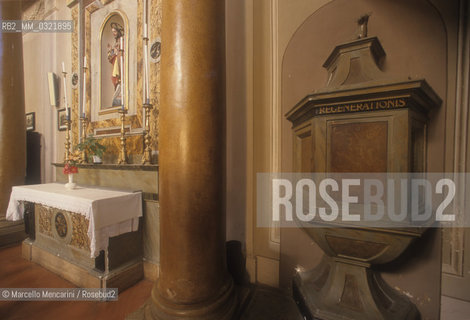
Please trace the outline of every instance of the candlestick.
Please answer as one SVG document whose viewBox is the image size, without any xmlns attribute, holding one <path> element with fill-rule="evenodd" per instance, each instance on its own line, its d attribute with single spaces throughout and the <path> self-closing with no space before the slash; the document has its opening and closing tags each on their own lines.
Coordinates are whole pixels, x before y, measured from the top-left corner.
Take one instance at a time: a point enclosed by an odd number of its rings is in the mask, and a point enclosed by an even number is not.
<svg viewBox="0 0 470 320">
<path fill-rule="evenodd" d="M 82 127 L 81 125 L 82 132 L 81 137 L 82 135 L 82 143 L 86 138 L 86 130 L 88 122 L 88 120 L 85 116 L 85 113 L 83 113 L 81 117 L 81 121 Z M 84 148 L 81 153 L 80 163 L 87 163 L 88 161 L 86 151 Z"/>
<path fill-rule="evenodd" d="M 149 96 L 150 98 L 149 91 L 149 74 L 148 43 L 149 40 L 148 35 L 148 24 L 146 19 L 147 15 L 146 11 L 147 1 L 145 1 L 144 6 L 144 20 L 145 20 L 143 32 L 143 49 L 144 53 L 143 66 L 143 104 L 148 104 L 150 103 Z"/>
<path fill-rule="evenodd" d="M 121 109 L 119 112 L 121 116 L 121 136 L 120 138 L 121 142 L 121 146 L 120 155 L 118 160 L 118 164 L 127 164 L 128 162 L 126 147 L 125 127 L 125 116 L 127 112 L 125 109 Z"/>
<path fill-rule="evenodd" d="M 65 124 L 66 122 L 66 129 L 65 144 L 64 163 L 69 159 L 70 153 L 70 149 L 71 145 L 70 140 L 70 131 L 71 121 L 70 119 L 66 119 Z"/>
<path fill-rule="evenodd" d="M 151 164 L 151 154 L 152 150 L 150 144 L 151 140 L 150 131 L 149 119 L 150 121 L 150 112 L 152 108 L 151 104 L 146 103 L 143 106 L 145 112 L 144 119 L 144 152 L 142 160 L 143 165 L 147 164 Z"/>
<path fill-rule="evenodd" d="M 145 66 L 144 64 L 145 70 L 144 74 L 145 80 L 145 98 L 144 103 L 149 104 L 150 95 L 149 94 L 149 69 L 148 50 L 148 37 L 145 41 L 146 45 L 144 47 L 144 54 Z"/>
<path fill-rule="evenodd" d="M 144 56 L 143 67 L 143 77 L 142 82 L 143 86 L 142 91 L 142 104 L 145 104 L 146 102 L 146 91 L 147 93 L 146 86 L 147 86 L 146 81 L 146 77 L 145 73 L 146 73 L 145 61 L 145 57 Z M 144 46 L 144 51 L 145 49 L 145 44 Z"/>
<path fill-rule="evenodd" d="M 120 54 L 121 52 L 120 59 L 120 77 L 121 105 L 122 106 L 121 109 L 124 110 L 125 108 L 124 86 L 124 40 L 122 36 L 120 38 Z"/>
<path fill-rule="evenodd" d="M 144 0 L 144 18 L 143 41 L 144 58 L 143 65 L 143 99 L 144 119 L 143 117 L 144 125 L 144 150 L 142 160 L 142 164 L 151 164 L 151 152 L 152 152 L 150 144 L 151 140 L 150 131 L 150 126 L 149 124 L 152 106 L 150 103 L 149 86 L 149 76 L 148 45 L 148 13 L 147 15 L 148 0 Z"/>
</svg>

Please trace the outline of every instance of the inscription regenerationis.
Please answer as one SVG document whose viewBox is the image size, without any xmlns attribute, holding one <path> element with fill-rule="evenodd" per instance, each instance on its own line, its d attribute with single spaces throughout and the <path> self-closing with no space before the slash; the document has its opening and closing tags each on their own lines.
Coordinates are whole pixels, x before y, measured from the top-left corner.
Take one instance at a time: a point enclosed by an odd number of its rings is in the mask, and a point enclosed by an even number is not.
<svg viewBox="0 0 470 320">
<path fill-rule="evenodd" d="M 369 111 L 386 110 L 391 109 L 402 108 L 406 106 L 406 102 L 404 98 L 397 98 L 395 99 L 390 99 L 373 101 L 361 102 L 346 104 L 335 105 L 327 106 L 321 106 L 315 107 L 315 115 L 322 115 L 340 113 L 345 113 L 358 112 Z"/>
</svg>

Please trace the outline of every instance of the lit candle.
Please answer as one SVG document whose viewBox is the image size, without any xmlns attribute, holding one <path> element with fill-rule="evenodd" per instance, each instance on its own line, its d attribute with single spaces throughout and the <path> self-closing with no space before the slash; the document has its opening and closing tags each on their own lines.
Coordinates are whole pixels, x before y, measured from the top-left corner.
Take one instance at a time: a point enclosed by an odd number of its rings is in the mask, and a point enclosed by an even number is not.
<svg viewBox="0 0 470 320">
<path fill-rule="evenodd" d="M 143 67 L 143 104 L 147 104 L 148 102 L 148 53 L 148 42 L 147 42 L 144 37 L 144 44 L 143 48 L 144 52 Z"/>
<path fill-rule="evenodd" d="M 143 17 L 144 23 L 143 34 L 143 38 L 147 38 L 148 36 L 148 28 L 147 11 L 147 1 L 145 0 L 143 6 L 144 6 L 144 10 Z"/>
<path fill-rule="evenodd" d="M 120 38 L 120 50 L 121 54 L 120 59 L 120 78 L 121 98 L 121 107 L 123 111 L 125 108 L 124 86 L 124 40 L 122 35 Z"/>
<path fill-rule="evenodd" d="M 67 94 L 67 86 L 66 77 L 65 64 L 66 63 L 62 62 L 63 81 L 64 91 L 64 98 L 66 110 L 66 114 L 69 121 L 70 119 L 70 109 L 68 105 Z"/>
<path fill-rule="evenodd" d="M 143 16 L 144 20 L 143 37 L 143 48 L 144 52 L 143 69 L 143 104 L 150 104 L 149 93 L 149 71 L 148 64 L 149 66 L 148 57 L 148 13 L 147 15 L 148 7 L 148 0 L 144 0 L 144 12 Z M 144 116 L 145 118 L 145 111 Z"/>
<path fill-rule="evenodd" d="M 150 103 L 149 86 L 149 70 L 148 51 L 148 42 L 146 42 L 144 58 L 145 60 L 145 74 L 144 72 L 145 80 L 145 103 L 148 104 Z"/>
<path fill-rule="evenodd" d="M 146 70 L 145 63 L 145 59 L 144 57 L 143 66 L 143 77 L 142 81 L 143 85 L 142 94 L 142 99 L 144 105 L 146 102 L 146 76 L 145 74 Z M 146 49 L 144 44 L 144 50 Z"/>
<path fill-rule="evenodd" d="M 86 108 L 86 78 L 87 60 L 86 55 L 84 56 L 83 75 L 83 87 L 82 106 L 82 116 L 83 120 L 85 118 Z"/>
<path fill-rule="evenodd" d="M 142 103 L 145 104 L 146 102 L 146 74 L 145 76 L 146 70 L 146 65 L 145 67 L 146 61 L 145 54 L 147 50 L 146 40 L 145 33 L 145 25 L 144 27 L 143 46 L 144 55 L 142 67 L 142 87 L 143 85 L 142 92 Z M 145 116 L 145 111 L 144 113 L 144 118 Z"/>
</svg>

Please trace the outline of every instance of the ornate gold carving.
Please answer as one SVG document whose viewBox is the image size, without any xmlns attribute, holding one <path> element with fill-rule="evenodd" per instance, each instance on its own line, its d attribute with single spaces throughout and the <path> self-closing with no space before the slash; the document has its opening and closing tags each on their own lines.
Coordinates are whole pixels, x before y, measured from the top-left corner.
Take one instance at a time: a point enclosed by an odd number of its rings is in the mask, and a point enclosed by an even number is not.
<svg viewBox="0 0 470 320">
<path fill-rule="evenodd" d="M 150 102 L 154 107 L 151 111 L 150 122 L 150 146 L 151 150 L 158 150 L 158 118 L 160 87 L 160 62 L 150 64 L 149 68 L 151 97 Z M 149 18 L 149 31 L 150 43 L 161 36 L 162 4 L 162 0 L 149 0 Z M 129 159 L 129 163 L 140 163 L 144 152 L 142 139 L 144 139 L 142 133 L 135 135 L 127 134 L 126 141 L 127 154 Z M 121 149 L 121 143 L 120 136 L 108 137 L 101 139 L 98 134 L 95 134 L 102 144 L 106 146 L 107 150 L 103 157 L 104 163 L 117 163 Z M 143 113 L 142 100 L 142 77 L 139 76 L 136 88 L 137 101 L 136 114 L 127 116 L 126 119 L 126 126 L 130 126 L 132 131 L 143 127 L 144 120 L 142 118 Z M 101 8 L 91 5 L 89 5 L 85 11 L 85 33 L 86 35 L 85 44 L 87 60 L 91 62 L 91 13 Z M 94 129 L 115 128 L 119 128 L 121 124 L 119 117 L 105 120 L 89 122 L 87 130 L 87 134 L 94 134 Z M 72 54 L 73 66 L 73 70 L 78 70 L 78 32 L 79 28 L 75 28 L 72 38 L 73 50 Z M 90 100 L 91 98 L 91 90 L 90 71 L 87 75 L 86 106 L 86 114 L 90 116 L 91 112 Z M 142 0 L 138 0 L 138 33 L 135 37 L 142 39 L 142 20 L 143 4 Z M 141 70 L 143 58 L 143 49 L 142 41 L 138 41 L 137 58 L 138 70 Z M 78 121 L 73 121 L 72 130 L 73 137 L 72 146 L 78 141 Z M 74 102 L 72 106 L 72 119 L 78 119 L 78 104 Z M 78 8 L 76 12 L 72 10 L 72 15 L 75 25 L 78 25 Z M 73 95 L 74 101 L 78 101 L 78 94 L 79 90 L 74 90 Z M 110 4 L 111 0 L 101 1 L 102 5 Z"/>
<path fill-rule="evenodd" d="M 85 140 L 87 136 L 86 130 L 88 123 L 89 119 L 87 117 L 83 117 L 83 114 L 80 118 L 82 126 L 81 125 L 82 131 L 82 135 L 81 133 L 82 141 L 86 141 Z M 85 149 L 83 149 L 81 153 L 81 158 L 80 163 L 87 163 L 88 161 L 87 157 L 87 153 Z"/>
<path fill-rule="evenodd" d="M 149 71 L 150 79 L 150 92 L 152 92 L 150 102 L 153 106 L 151 117 L 152 121 L 149 122 L 151 137 L 151 141 L 150 146 L 152 150 L 158 150 L 159 109 L 160 91 L 160 72 L 161 62 L 156 63 L 150 63 Z M 149 0 L 149 17 L 153 17 L 149 19 L 150 27 L 149 25 L 150 31 L 149 35 L 151 44 L 156 38 L 161 39 L 162 13 L 162 0 Z M 163 42 L 161 45 L 164 46 Z"/>
<path fill-rule="evenodd" d="M 121 138 L 120 136 L 121 144 L 120 155 L 118 160 L 118 164 L 124 164 L 128 163 L 128 160 L 126 146 L 125 126 L 125 115 L 127 114 L 127 110 L 123 108 L 124 109 L 119 111 L 120 115 L 121 123 Z"/>
<path fill-rule="evenodd" d="M 153 108 L 154 107 L 150 104 L 144 104 L 145 113 L 144 126 L 144 152 L 142 162 L 142 164 L 151 164 L 151 155 L 152 149 L 150 145 L 151 141 L 150 122 L 149 124 L 150 118 L 150 113 Z"/>
<path fill-rule="evenodd" d="M 93 3 L 89 4 L 86 8 L 87 11 L 91 13 L 92 13 L 100 9 L 100 6 L 96 5 L 94 1 Z"/>
<path fill-rule="evenodd" d="M 69 119 L 65 120 L 66 126 L 65 145 L 64 162 L 65 164 L 68 160 L 69 159 L 71 150 L 70 149 L 71 145 L 70 138 L 71 120 Z"/>
<path fill-rule="evenodd" d="M 71 239 L 68 245 L 81 249 L 89 251 L 90 245 L 90 240 L 88 236 L 88 232 L 89 222 L 84 215 L 67 211 L 57 209 L 36 204 L 35 209 L 37 213 L 38 221 L 39 233 L 54 238 L 52 222 L 54 223 L 55 231 L 59 237 Z M 72 232 L 71 236 L 66 233 Z"/>
<path fill-rule="evenodd" d="M 72 226 L 73 232 L 71 241 L 69 245 L 82 249 L 89 250 L 90 246 L 90 240 L 88 236 L 89 221 L 82 215 L 74 213 L 71 213 Z"/>
<path fill-rule="evenodd" d="M 53 212 L 51 208 L 47 208 L 43 206 L 37 204 L 35 209 L 37 213 L 39 218 L 38 225 L 39 233 L 52 237 L 51 221 Z"/>
</svg>

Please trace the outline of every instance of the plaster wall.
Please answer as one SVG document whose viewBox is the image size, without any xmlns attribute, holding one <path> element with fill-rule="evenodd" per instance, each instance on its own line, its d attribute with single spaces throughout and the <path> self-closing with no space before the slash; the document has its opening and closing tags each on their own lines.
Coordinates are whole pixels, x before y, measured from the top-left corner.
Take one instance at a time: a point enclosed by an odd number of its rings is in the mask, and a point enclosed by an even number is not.
<svg viewBox="0 0 470 320">
<path fill-rule="evenodd" d="M 62 60 L 70 77 L 71 67 L 71 41 L 69 33 L 23 33 L 23 56 L 25 75 L 25 113 L 35 112 L 36 132 L 41 133 L 41 181 L 45 183 L 55 181 L 55 171 L 51 163 L 63 160 L 65 133 L 57 130 L 57 110 L 64 108 L 64 90 L 62 78 Z M 23 14 L 23 20 L 71 20 L 70 10 L 56 0 L 44 0 L 37 2 L 26 9 Z M 58 107 L 52 107 L 49 101 L 48 72 L 53 72 L 58 78 Z M 67 86 L 68 99 L 70 99 L 72 90 L 69 80 Z"/>
<path fill-rule="evenodd" d="M 246 105 L 247 105 L 246 72 L 245 68 L 247 58 L 245 54 L 246 46 L 245 40 L 246 22 L 244 13 L 245 9 L 245 1 L 226 1 L 226 117 L 227 121 L 226 164 L 227 185 L 226 216 L 227 240 L 237 240 L 245 243 L 245 220 L 246 195 L 244 191 L 246 183 L 246 169 L 247 165 L 246 152 L 247 127 L 246 118 L 247 114 Z"/>
</svg>

